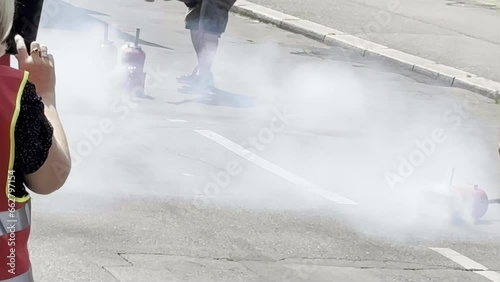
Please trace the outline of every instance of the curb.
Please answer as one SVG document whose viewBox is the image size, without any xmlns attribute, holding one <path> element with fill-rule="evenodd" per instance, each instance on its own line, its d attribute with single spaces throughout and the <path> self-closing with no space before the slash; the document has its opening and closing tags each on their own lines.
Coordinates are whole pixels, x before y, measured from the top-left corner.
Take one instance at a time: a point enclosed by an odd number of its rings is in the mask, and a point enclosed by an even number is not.
<svg viewBox="0 0 500 282">
<path fill-rule="evenodd" d="M 475 92 L 488 98 L 497 100 L 500 95 L 500 83 L 460 70 L 409 54 L 378 44 L 353 36 L 331 28 L 306 20 L 279 12 L 244 0 L 237 0 L 231 10 L 232 12 L 267 23 L 275 25 L 280 28 L 295 33 L 300 34 L 323 43 L 330 46 L 339 47 L 352 50 L 359 52 L 361 56 L 373 57 L 396 64 L 404 68 L 415 72 L 441 81 L 451 86 Z"/>
</svg>

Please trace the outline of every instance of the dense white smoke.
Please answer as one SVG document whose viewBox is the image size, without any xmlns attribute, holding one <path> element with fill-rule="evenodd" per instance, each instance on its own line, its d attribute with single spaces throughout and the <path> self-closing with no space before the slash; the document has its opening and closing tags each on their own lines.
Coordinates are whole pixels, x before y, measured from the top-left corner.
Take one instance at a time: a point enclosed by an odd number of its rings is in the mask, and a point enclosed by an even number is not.
<svg viewBox="0 0 500 282">
<path fill-rule="evenodd" d="M 462 133 L 462 127 L 454 129 L 453 116 L 442 118 L 453 105 L 462 103 L 464 95 L 450 96 L 429 94 L 434 101 L 425 100 L 414 94 L 420 91 L 432 93 L 447 92 L 416 85 L 414 80 L 375 69 L 354 67 L 348 58 L 338 61 L 307 56 L 290 55 L 301 49 L 275 43 L 287 38 L 269 38 L 250 44 L 228 33 L 222 40 L 214 68 L 217 77 L 222 77 L 221 88 L 247 97 L 231 98 L 232 106 L 211 107 L 195 102 L 178 106 L 180 114 L 185 108 L 196 127 L 159 133 L 179 126 L 166 123 L 149 124 L 147 117 L 115 123 L 116 129 L 86 157 L 73 158 L 83 163 L 74 170 L 68 184 L 70 192 L 110 199 L 129 193 L 184 196 L 190 199 L 196 190 L 202 193 L 207 184 L 224 182 L 210 199 L 211 203 L 225 203 L 245 208 L 297 211 L 310 210 L 327 214 L 332 213 L 360 231 L 391 238 L 434 237 L 448 230 L 449 211 L 440 204 L 434 205 L 421 198 L 421 192 L 448 183 L 451 169 L 456 168 L 455 181 L 463 184 L 480 180 L 480 185 L 495 186 L 498 176 L 489 164 L 493 161 L 489 143 L 477 144 L 478 137 Z M 65 10 L 84 22 L 70 24 L 79 30 L 41 29 L 39 41 L 49 43 L 49 50 L 55 54 L 58 73 L 58 98 L 61 114 L 74 152 L 78 153 L 78 147 L 105 118 L 116 120 L 117 112 L 110 111 L 110 104 L 120 96 L 109 87 L 109 69 L 102 65 L 103 56 L 99 55 L 99 41 L 103 39 L 104 25 L 81 15 L 82 11 L 75 8 Z M 317 185 L 321 189 L 339 194 L 358 202 L 359 206 L 340 206 L 315 195 L 308 190 L 253 164 L 189 130 L 207 127 L 219 124 L 220 134 L 282 168 Z M 193 56 L 187 31 L 185 35 L 170 35 L 183 40 L 176 45 L 182 54 L 166 56 L 167 72 L 179 74 L 192 66 L 185 66 L 188 56 Z M 273 132 L 272 140 L 260 149 L 253 148 L 247 140 L 262 134 L 276 115 L 276 111 L 286 111 L 291 118 L 284 130 Z M 170 88 L 155 92 L 160 94 L 155 112 L 150 112 L 152 119 L 175 117 L 174 107 L 161 104 L 166 101 L 183 100 L 177 95 L 174 77 L 169 77 Z M 233 160 L 241 166 L 241 172 L 229 179 L 220 172 Z M 66 14 L 63 20 L 51 19 L 51 27 L 67 26 L 71 14 Z M 433 142 L 436 128 L 448 137 L 442 142 Z M 386 178 L 389 174 L 403 179 L 392 186 Z M 474 125 L 474 117 L 461 119 L 461 125 Z M 418 154 L 423 161 L 415 167 L 411 161 Z M 148 64 L 154 69 L 160 60 L 148 60 Z M 400 168 L 405 166 L 406 175 L 402 177 Z M 120 35 L 111 30 L 110 39 Z M 150 47 L 152 56 L 160 56 Z M 177 141 L 164 142 L 162 137 Z M 255 107 L 242 107 L 253 102 Z"/>
</svg>

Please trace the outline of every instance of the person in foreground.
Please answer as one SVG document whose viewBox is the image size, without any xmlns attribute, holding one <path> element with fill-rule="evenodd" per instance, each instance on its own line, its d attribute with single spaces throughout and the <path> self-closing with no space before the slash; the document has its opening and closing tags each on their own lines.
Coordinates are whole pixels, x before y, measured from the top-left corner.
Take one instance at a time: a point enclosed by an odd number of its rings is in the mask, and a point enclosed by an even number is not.
<svg viewBox="0 0 500 282">
<path fill-rule="evenodd" d="M 218 47 L 220 37 L 225 31 L 227 26 L 230 8 L 235 4 L 236 0 L 180 0 L 189 8 L 185 20 L 185 27 L 190 30 L 192 43 L 197 56 L 198 64 L 191 74 L 182 76 L 177 78 L 179 82 L 187 84 L 192 92 L 202 92 L 209 91 L 214 84 L 214 79 L 211 70 Z"/>
<path fill-rule="evenodd" d="M 48 52 L 47 47 L 35 42 L 31 43 L 31 54 L 28 54 L 24 39 L 17 35 L 15 39 L 18 53 L 19 70 L 0 65 L 0 181 L 4 187 L 0 193 L 0 281 L 19 282 L 32 282 L 33 278 L 28 248 L 31 220 L 31 199 L 27 189 L 35 193 L 47 195 L 61 188 L 68 177 L 71 167 L 70 154 L 65 134 L 57 113 L 55 97 L 55 80 L 54 59 Z M 0 0 L 0 35 L 2 42 L 0 49 L 0 56 L 5 55 L 7 47 L 5 43 L 12 27 L 15 9 L 15 0 Z"/>
</svg>

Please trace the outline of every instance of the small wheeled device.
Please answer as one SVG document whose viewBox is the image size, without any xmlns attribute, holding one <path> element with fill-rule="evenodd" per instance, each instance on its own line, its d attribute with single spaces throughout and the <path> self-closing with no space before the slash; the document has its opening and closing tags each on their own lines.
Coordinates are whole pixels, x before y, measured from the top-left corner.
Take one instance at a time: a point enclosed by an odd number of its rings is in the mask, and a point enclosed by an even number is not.
<svg viewBox="0 0 500 282">
<path fill-rule="evenodd" d="M 140 30 L 138 27 L 136 30 L 135 42 L 133 44 L 129 43 L 122 46 L 119 51 L 118 60 L 119 68 L 122 72 L 123 77 L 122 86 L 128 94 L 134 97 L 145 97 L 145 86 L 146 74 L 144 70 L 146 55 L 139 44 Z"/>
<path fill-rule="evenodd" d="M 500 204 L 500 199 L 490 199 L 485 190 L 481 189 L 478 185 L 453 185 L 453 179 L 455 170 L 453 169 L 448 187 L 447 187 L 441 191 L 426 191 L 423 196 L 424 204 L 428 206 L 439 205 L 447 212 L 454 221 L 471 220 L 475 223 L 482 218 L 487 212 L 491 204 Z"/>
</svg>

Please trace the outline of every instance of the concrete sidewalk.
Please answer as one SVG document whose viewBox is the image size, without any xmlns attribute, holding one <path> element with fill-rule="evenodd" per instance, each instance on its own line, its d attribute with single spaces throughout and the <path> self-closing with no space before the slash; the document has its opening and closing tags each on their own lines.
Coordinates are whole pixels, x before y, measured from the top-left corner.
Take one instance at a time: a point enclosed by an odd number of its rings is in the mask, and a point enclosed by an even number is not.
<svg viewBox="0 0 500 282">
<path fill-rule="evenodd" d="M 496 81 L 500 81 L 500 5 L 498 0 L 478 1 L 474 0 L 454 1 L 441 1 L 423 0 L 419 1 L 403 0 L 355 0 L 351 1 L 331 0 L 290 1 L 286 0 L 251 0 L 251 2 L 297 17 L 330 27 L 338 30 L 406 53 L 424 58 L 480 76 Z"/>
</svg>

